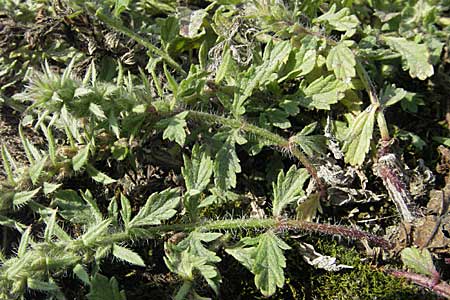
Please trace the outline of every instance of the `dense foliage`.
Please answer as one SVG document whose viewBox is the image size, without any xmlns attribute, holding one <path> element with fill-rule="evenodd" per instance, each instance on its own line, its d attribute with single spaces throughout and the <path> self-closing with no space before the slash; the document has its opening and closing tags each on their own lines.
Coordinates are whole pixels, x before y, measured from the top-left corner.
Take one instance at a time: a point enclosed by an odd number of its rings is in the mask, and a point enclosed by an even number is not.
<svg viewBox="0 0 450 300">
<path fill-rule="evenodd" d="M 372 290 L 377 299 L 409 298 L 425 292 L 405 284 L 399 277 L 404 277 L 441 296 L 450 297 L 450 288 L 435 266 L 448 258 L 450 217 L 446 175 L 450 169 L 448 96 L 450 92 L 449 41 L 450 33 L 449 0 L 343 1 L 218 0 L 214 1 L 131 0 L 79 1 L 25 1 L 1 0 L 0 5 L 0 102 L 4 121 L 20 119 L 16 134 L 2 136 L 1 152 L 3 168 L 0 180 L 0 225 L 3 233 L 0 254 L 0 299 L 83 299 L 138 299 L 139 284 L 126 285 L 128 276 L 154 286 L 158 284 L 157 274 L 164 274 L 165 297 L 178 300 L 222 297 L 224 285 L 245 293 L 235 287 L 252 278 L 251 288 L 261 295 L 286 298 L 286 289 L 296 290 L 288 297 L 310 299 L 339 299 L 354 298 L 362 291 L 325 286 L 314 295 L 302 292 L 302 284 L 336 282 L 338 276 L 351 280 L 363 273 L 381 283 Z M 371 258 L 372 268 L 357 259 L 339 263 L 342 250 L 320 254 L 311 241 L 329 240 L 327 236 L 344 237 L 339 243 L 357 247 L 360 256 Z M 316 282 L 295 273 L 294 266 L 319 273 Z M 12 140 L 20 140 L 21 147 L 11 147 Z M 241 278 L 233 287 L 231 276 Z"/>
</svg>

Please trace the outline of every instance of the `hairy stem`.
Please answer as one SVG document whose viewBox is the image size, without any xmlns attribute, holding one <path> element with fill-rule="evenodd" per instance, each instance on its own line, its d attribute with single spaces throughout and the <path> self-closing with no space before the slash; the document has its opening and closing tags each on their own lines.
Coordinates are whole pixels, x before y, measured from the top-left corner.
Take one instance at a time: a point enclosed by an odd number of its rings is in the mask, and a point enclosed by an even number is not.
<svg viewBox="0 0 450 300">
<path fill-rule="evenodd" d="M 315 180 L 318 186 L 322 197 L 326 197 L 326 187 L 322 179 L 318 177 L 316 168 L 307 157 L 296 147 L 286 139 L 281 136 L 270 131 L 239 120 L 227 118 L 207 113 L 190 110 L 189 111 L 188 117 L 202 121 L 213 123 L 216 123 L 234 128 L 238 128 L 243 131 L 253 134 L 259 137 L 277 147 L 289 150 L 291 154 L 301 162 Z"/>
<path fill-rule="evenodd" d="M 162 50 L 156 47 L 149 41 L 134 32 L 113 18 L 104 13 L 102 9 L 98 9 L 94 14 L 103 22 L 114 29 L 123 34 L 134 40 L 141 45 L 145 47 L 150 51 L 164 59 L 167 63 L 178 71 L 185 77 L 186 73 L 176 61 L 171 58 L 169 54 Z"/>
<path fill-rule="evenodd" d="M 411 281 L 420 286 L 431 289 L 435 293 L 440 296 L 450 299 L 450 286 L 448 283 L 441 281 L 437 281 L 433 278 L 418 274 L 404 271 L 394 270 L 388 270 L 388 273 L 396 277 L 404 278 Z"/>
</svg>

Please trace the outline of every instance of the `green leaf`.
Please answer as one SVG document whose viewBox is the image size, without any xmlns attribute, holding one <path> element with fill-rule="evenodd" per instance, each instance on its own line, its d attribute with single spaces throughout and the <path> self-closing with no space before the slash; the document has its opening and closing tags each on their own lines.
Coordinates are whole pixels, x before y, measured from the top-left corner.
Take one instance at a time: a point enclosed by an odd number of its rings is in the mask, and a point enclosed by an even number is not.
<svg viewBox="0 0 450 300">
<path fill-rule="evenodd" d="M 92 214 L 91 207 L 83 201 L 76 191 L 72 190 L 60 190 L 55 193 L 55 198 L 54 203 L 58 206 L 59 210 L 59 214 L 65 219 L 72 223 L 84 225 L 88 225 L 95 224 L 97 221 L 96 216 Z"/>
<path fill-rule="evenodd" d="M 355 28 L 359 25 L 359 19 L 354 15 L 350 15 L 350 9 L 346 7 L 336 12 L 336 4 L 333 4 L 327 12 L 318 18 L 312 21 L 313 23 L 322 22 L 326 22 L 331 25 L 334 30 L 346 32 L 346 36 L 351 36 L 355 32 Z"/>
<path fill-rule="evenodd" d="M 114 244 L 112 250 L 112 254 L 117 258 L 121 260 L 123 260 L 135 265 L 145 267 L 145 263 L 139 255 L 133 251 L 124 247 Z"/>
<path fill-rule="evenodd" d="M 277 80 L 280 83 L 286 80 L 295 78 L 309 74 L 314 68 L 316 64 L 317 52 L 316 50 L 317 46 L 317 39 L 311 36 L 307 36 L 301 39 L 301 45 L 300 49 L 293 48 L 293 50 L 290 56 L 288 61 L 285 65 L 283 72 L 287 74 Z"/>
<path fill-rule="evenodd" d="M 95 221 L 95 223 L 101 222 L 103 220 L 103 216 L 97 204 L 90 191 L 88 190 L 87 190 L 83 193 L 82 191 L 81 194 L 82 197 L 88 205 L 91 215 L 94 217 Z"/>
<path fill-rule="evenodd" d="M 181 276 L 185 280 L 194 280 L 194 270 L 198 270 L 213 290 L 218 294 L 218 286 L 221 281 L 220 275 L 215 265 L 214 264 L 222 260 L 212 251 L 207 249 L 202 242 L 210 242 L 215 240 L 221 236 L 221 233 L 216 233 L 200 232 L 194 231 L 187 237 L 177 244 L 169 242 L 165 243 L 166 256 L 163 258 L 169 270 Z"/>
<path fill-rule="evenodd" d="M 432 258 L 430 253 L 427 248 L 420 249 L 413 247 L 409 247 L 401 250 L 401 258 L 404 264 L 409 268 L 420 274 L 432 276 L 437 272 L 434 266 Z"/>
<path fill-rule="evenodd" d="M 231 67 L 233 61 L 231 52 L 230 48 L 227 48 L 224 52 L 222 58 L 222 60 L 216 72 L 215 81 L 216 84 L 218 84 L 224 79 Z"/>
<path fill-rule="evenodd" d="M 301 105 L 307 108 L 313 108 L 329 110 L 330 109 L 330 105 L 336 103 L 340 100 L 344 98 L 345 94 L 344 93 L 347 88 L 346 84 L 341 81 L 336 80 L 335 75 L 330 75 L 325 78 L 322 76 L 318 78 L 306 87 L 303 91 L 306 97 L 300 97 L 300 105 Z"/>
<path fill-rule="evenodd" d="M 236 173 L 241 173 L 240 161 L 236 154 L 235 145 L 235 139 L 233 135 L 230 135 L 226 140 L 215 156 L 214 165 L 214 173 L 215 183 L 221 190 L 225 190 L 236 187 Z"/>
<path fill-rule="evenodd" d="M 366 154 L 369 150 L 370 146 L 370 142 L 372 138 L 375 118 L 376 110 L 373 106 L 369 106 L 367 109 L 360 113 L 352 123 L 349 132 L 346 137 L 344 143 L 342 150 L 345 152 L 345 162 L 349 163 L 354 166 L 357 165 L 361 165 L 364 161 Z"/>
<path fill-rule="evenodd" d="M 90 103 L 89 106 L 89 111 L 94 115 L 100 120 L 104 120 L 107 119 L 107 118 L 101 106 L 97 104 L 93 103 Z"/>
<path fill-rule="evenodd" d="M 401 88 L 398 88 L 393 84 L 389 85 L 387 85 L 380 95 L 380 103 L 385 107 L 391 106 L 400 101 L 408 95 L 406 94 L 413 94 L 415 93 L 410 93 L 405 90 Z"/>
<path fill-rule="evenodd" d="M 86 233 L 85 233 L 81 236 L 81 240 L 82 240 L 84 245 L 86 246 L 90 246 L 96 242 L 98 238 L 106 233 L 110 224 L 112 220 L 110 219 L 106 219 L 99 223 L 98 223 L 94 226 L 89 228 Z"/>
<path fill-rule="evenodd" d="M 43 187 L 43 189 L 44 195 L 48 195 L 54 192 L 62 186 L 62 184 L 57 184 L 46 182 L 44 182 Z"/>
<path fill-rule="evenodd" d="M 47 161 L 48 156 L 46 156 L 41 159 L 36 161 L 30 166 L 29 171 L 29 175 L 32 182 L 35 186 L 37 184 L 42 173 L 44 169 L 44 167 Z"/>
<path fill-rule="evenodd" d="M 129 227 L 135 227 L 151 225 L 157 225 L 161 224 L 161 221 L 169 219 L 177 213 L 175 209 L 179 204 L 180 200 L 179 191 L 178 189 L 167 189 L 161 192 L 154 193 L 148 198 L 146 204 L 132 220 L 129 224 Z"/>
<path fill-rule="evenodd" d="M 296 144 L 300 146 L 303 151 L 309 156 L 313 157 L 312 156 L 316 154 L 320 154 L 325 155 L 327 148 L 327 137 L 320 135 L 308 135 L 315 131 L 317 124 L 317 122 L 314 122 L 304 127 L 304 128 L 297 134 L 291 138 Z"/>
<path fill-rule="evenodd" d="M 288 205 L 298 200 L 300 196 L 304 194 L 303 187 L 305 181 L 309 178 L 309 174 L 306 169 L 299 169 L 298 171 L 294 164 L 288 171 L 285 176 L 283 169 L 278 176 L 277 183 L 272 183 L 273 191 L 273 207 L 272 211 L 274 216 L 280 216 L 283 209 Z"/>
<path fill-rule="evenodd" d="M 115 1 L 114 10 L 114 16 L 118 17 L 122 12 L 126 10 L 131 1 L 132 0 L 117 0 Z"/>
<path fill-rule="evenodd" d="M 97 273 L 90 283 L 90 292 L 86 296 L 88 300 L 126 300 L 125 291 L 119 289 L 117 280 L 113 276 L 110 280 L 105 276 L 99 273 Z"/>
<path fill-rule="evenodd" d="M 93 167 L 91 164 L 87 163 L 86 164 L 86 170 L 90 176 L 90 177 L 96 181 L 105 185 L 107 185 L 116 182 L 116 180 L 111 178 L 111 177 Z"/>
<path fill-rule="evenodd" d="M 292 49 L 289 41 L 283 41 L 276 43 L 272 49 L 272 44 L 267 45 L 264 53 L 265 61 L 254 69 L 249 69 L 244 75 L 244 77 L 241 83 L 241 88 L 243 89 L 242 94 L 235 98 L 233 105 L 233 115 L 236 117 L 243 114 L 245 111 L 243 107 L 245 100 L 253 94 L 254 90 L 278 79 L 278 74 L 283 64 L 287 62 Z"/>
<path fill-rule="evenodd" d="M 37 195 L 41 188 L 40 187 L 33 190 L 29 191 L 16 192 L 13 196 L 13 205 L 16 207 L 22 206 L 24 205 Z"/>
<path fill-rule="evenodd" d="M 78 171 L 87 163 L 89 155 L 89 144 L 85 146 L 85 147 L 78 151 L 78 153 L 73 157 L 72 158 L 72 163 L 73 169 L 74 171 Z"/>
<path fill-rule="evenodd" d="M 254 265 L 252 271 L 255 275 L 255 284 L 261 291 L 263 295 L 268 296 L 272 295 L 276 292 L 276 287 L 283 287 L 285 279 L 283 270 L 286 266 L 286 260 L 282 251 L 291 248 L 286 243 L 277 237 L 274 233 L 269 231 L 261 236 L 259 243 L 255 251 L 256 252 Z"/>
<path fill-rule="evenodd" d="M 120 212 L 122 217 L 123 223 L 124 221 L 125 228 L 127 228 L 129 223 L 131 219 L 131 214 L 132 210 L 130 202 L 128 198 L 123 194 L 121 194 L 121 199 L 120 197 L 121 204 L 121 208 L 122 208 Z"/>
<path fill-rule="evenodd" d="M 45 230 L 44 233 L 44 240 L 49 243 L 50 243 L 52 238 L 55 233 L 56 218 L 56 214 L 57 210 L 55 208 L 52 213 L 50 217 L 47 218 L 45 222 L 46 222 L 47 225 Z"/>
<path fill-rule="evenodd" d="M 45 291 L 49 292 L 50 291 L 54 291 L 59 290 L 59 288 L 56 283 L 52 282 L 47 282 L 36 279 L 31 278 L 27 278 L 27 285 L 29 289 L 37 290 L 41 291 Z"/>
<path fill-rule="evenodd" d="M 421 80 L 425 80 L 426 78 L 431 77 L 434 73 L 433 65 L 430 64 L 429 61 L 430 54 L 426 45 L 424 44 L 419 44 L 401 37 L 385 37 L 384 39 L 390 48 L 400 53 L 402 57 L 403 67 L 404 70 L 409 70 L 409 73 L 412 78 L 417 78 Z"/>
<path fill-rule="evenodd" d="M 286 266 L 286 260 L 282 250 L 286 250 L 290 249 L 290 246 L 280 239 L 273 232 L 269 231 L 256 238 L 244 238 L 241 242 L 242 245 L 231 249 L 226 249 L 226 251 L 250 270 L 255 276 L 255 283 L 264 296 L 270 296 L 275 293 L 277 287 L 283 287 L 285 279 L 283 270 Z"/>
<path fill-rule="evenodd" d="M 181 6 L 177 8 L 180 18 L 180 35 L 187 38 L 195 38 L 199 37 L 205 33 L 205 29 L 202 29 L 203 19 L 207 16 L 207 12 L 202 9 L 196 10 L 192 10 L 186 7 Z"/>
<path fill-rule="evenodd" d="M 14 178 L 12 170 L 12 166 L 16 165 L 5 145 L 3 143 L 1 146 L 1 152 L 3 164 L 4 167 L 7 175 L 8 181 L 13 185 L 15 185 L 16 184 Z"/>
<path fill-rule="evenodd" d="M 328 70 L 333 71 L 335 75 L 338 80 L 342 80 L 346 83 L 350 83 L 351 78 L 356 75 L 355 67 L 356 63 L 355 57 L 352 51 L 342 42 L 330 49 L 327 58 L 326 63 Z"/>
<path fill-rule="evenodd" d="M 166 139 L 177 142 L 181 146 L 183 146 L 185 141 L 186 137 L 185 127 L 187 126 L 185 119 L 188 113 L 187 111 L 178 114 L 170 118 L 159 121 L 156 125 L 159 128 L 165 128 L 163 134 L 163 138 Z"/>
<path fill-rule="evenodd" d="M 31 226 L 29 226 L 23 233 L 21 237 L 21 238 L 17 252 L 17 257 L 22 257 L 25 255 L 27 248 L 29 244 L 31 230 Z"/>
<path fill-rule="evenodd" d="M 73 273 L 86 285 L 88 285 L 90 282 L 89 276 L 85 269 L 84 268 L 81 264 L 77 264 L 73 269 Z"/>
<path fill-rule="evenodd" d="M 213 171 L 213 162 L 210 156 L 205 152 L 201 150 L 197 143 L 192 149 L 191 159 L 185 155 L 183 155 L 184 162 L 184 166 L 181 170 L 184 179 L 188 194 L 192 196 L 200 194 L 206 188 L 210 181 L 211 176 Z"/>
</svg>

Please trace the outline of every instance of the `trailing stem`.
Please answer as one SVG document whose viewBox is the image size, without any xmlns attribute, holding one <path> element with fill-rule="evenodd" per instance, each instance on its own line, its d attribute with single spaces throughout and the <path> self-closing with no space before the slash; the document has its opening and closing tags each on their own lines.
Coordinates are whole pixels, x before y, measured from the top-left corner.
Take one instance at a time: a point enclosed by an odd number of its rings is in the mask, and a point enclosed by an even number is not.
<svg viewBox="0 0 450 300">
<path fill-rule="evenodd" d="M 131 30 L 123 25 L 113 18 L 104 13 L 102 9 L 98 9 L 94 14 L 103 22 L 117 31 L 125 35 L 134 40 L 141 45 L 145 47 L 151 52 L 159 56 L 167 62 L 171 66 L 181 73 L 181 75 L 186 76 L 186 72 L 182 68 L 176 61 L 171 58 L 169 54 L 162 50 L 156 47 L 150 42 L 136 33 Z M 88 9 L 94 9 L 88 7 Z"/>
<path fill-rule="evenodd" d="M 436 293 L 438 295 L 450 299 L 450 285 L 444 281 L 440 281 L 439 278 L 432 278 L 422 275 L 414 273 L 404 271 L 394 270 L 388 270 L 388 273 L 396 277 L 404 278 L 411 281 L 416 284 L 429 289 Z"/>
<path fill-rule="evenodd" d="M 270 131 L 239 120 L 231 119 L 207 113 L 197 111 L 189 110 L 188 117 L 202 121 L 219 124 L 239 129 L 257 136 L 273 145 L 283 149 L 287 149 L 295 158 L 299 160 L 308 171 L 317 184 L 322 199 L 326 197 L 326 187 L 324 182 L 319 178 L 315 167 L 307 157 L 306 155 L 301 152 L 298 148 L 292 145 L 289 140 L 284 138 L 281 136 Z"/>
<path fill-rule="evenodd" d="M 26 279 L 27 274 L 40 271 L 61 270 L 61 268 L 68 268 L 80 263 L 86 264 L 91 262 L 95 256 L 91 254 L 98 249 L 133 240 L 146 239 L 159 235 L 172 232 L 188 232 L 197 230 L 204 231 L 215 231 L 269 229 L 273 229 L 277 231 L 300 231 L 342 236 L 354 239 L 366 239 L 373 244 L 380 246 L 387 249 L 391 248 L 390 244 L 387 240 L 359 230 L 337 225 L 320 224 L 290 219 L 282 220 L 275 218 L 259 219 L 252 218 L 246 219 L 213 220 L 202 223 L 176 224 L 171 224 L 156 226 L 148 228 L 131 228 L 125 231 L 105 234 L 99 237 L 93 242 L 88 244 L 82 239 L 66 241 L 35 243 L 25 257 L 19 258 L 27 261 L 21 265 L 20 272 L 13 276 L 8 277 L 2 276 L 11 269 L 6 266 L 0 267 L 0 281 L 9 280 L 20 281 Z M 48 257 L 50 253 L 59 253 L 57 257 Z M 8 286 L 5 281 L 4 286 Z"/>
</svg>

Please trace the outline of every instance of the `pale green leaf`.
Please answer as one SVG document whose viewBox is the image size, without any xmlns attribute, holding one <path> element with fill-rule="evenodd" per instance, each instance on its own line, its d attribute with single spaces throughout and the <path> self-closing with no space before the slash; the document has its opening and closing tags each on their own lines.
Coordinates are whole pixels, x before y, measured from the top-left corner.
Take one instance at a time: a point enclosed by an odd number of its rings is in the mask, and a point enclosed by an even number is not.
<svg viewBox="0 0 450 300">
<path fill-rule="evenodd" d="M 31 230 L 31 226 L 29 226 L 23 233 L 21 237 L 21 238 L 17 252 L 17 255 L 19 258 L 24 256 L 26 252 L 27 248 L 29 244 Z"/>
<path fill-rule="evenodd" d="M 85 269 L 84 268 L 81 264 L 77 264 L 73 269 L 73 273 L 86 285 L 88 285 L 90 282 L 89 276 Z"/>
<path fill-rule="evenodd" d="M 131 1 L 132 0 L 117 0 L 115 1 L 114 10 L 114 15 L 117 17 L 124 11 L 126 10 Z"/>
<path fill-rule="evenodd" d="M 101 106 L 97 104 L 93 103 L 90 103 L 89 106 L 89 111 L 94 115 L 100 120 L 104 120 L 107 119 L 107 118 Z"/>
<path fill-rule="evenodd" d="M 56 214 L 57 210 L 55 208 L 52 213 L 50 217 L 48 217 L 45 221 L 47 225 L 45 230 L 44 233 L 44 240 L 47 242 L 51 242 L 51 240 L 53 236 L 55 233 L 56 218 Z"/>
<path fill-rule="evenodd" d="M 218 286 L 221 281 L 220 275 L 215 265 L 214 264 L 222 260 L 216 255 L 216 253 L 206 248 L 203 244 L 203 242 L 207 243 L 215 240 L 221 236 L 221 233 L 214 233 L 194 231 L 187 237 L 177 244 L 169 242 L 165 243 L 166 256 L 164 260 L 168 268 L 173 272 L 177 274 L 186 280 L 194 280 L 194 270 L 198 270 L 213 290 L 218 294 Z"/>
<path fill-rule="evenodd" d="M 84 191 L 86 192 L 80 192 L 82 197 L 88 205 L 91 214 L 94 218 L 96 223 L 101 222 L 103 218 L 103 216 L 98 206 L 97 205 L 96 201 L 89 190 Z"/>
<path fill-rule="evenodd" d="M 127 248 L 114 244 L 113 246 L 112 253 L 115 257 L 121 260 L 127 261 L 128 263 L 133 264 L 139 266 L 145 267 L 145 263 L 139 255 L 133 251 Z"/>
<path fill-rule="evenodd" d="M 333 71 L 335 75 L 338 80 L 342 80 L 346 83 L 350 83 L 351 78 L 356 75 L 355 67 L 356 63 L 355 57 L 353 53 L 345 44 L 341 42 L 337 46 L 332 47 L 328 54 L 326 63 L 328 70 Z"/>
<path fill-rule="evenodd" d="M 371 139 L 372 139 L 376 110 L 373 106 L 369 106 L 367 109 L 360 113 L 352 123 L 349 132 L 345 138 L 344 144 L 342 149 L 345 153 L 345 162 L 349 163 L 354 166 L 357 165 L 361 165 L 364 161 L 367 152 L 369 151 Z"/>
<path fill-rule="evenodd" d="M 4 144 L 2 144 L 1 148 L 1 152 L 3 164 L 3 166 L 5 169 L 7 176 L 9 182 L 13 185 L 15 185 L 16 184 L 14 178 L 12 170 L 12 166 L 16 165 L 15 164 L 15 163 L 9 152 Z"/>
<path fill-rule="evenodd" d="M 257 289 L 258 287 L 264 296 L 269 296 L 274 294 L 276 290 L 276 287 L 282 288 L 284 284 L 285 279 L 283 270 L 286 266 L 286 260 L 282 250 L 290 249 L 289 245 L 276 236 L 273 232 L 270 231 L 260 236 L 260 240 L 256 250 L 254 266 L 253 266 L 252 271 L 255 275 L 255 282 Z"/>
<path fill-rule="evenodd" d="M 65 219 L 73 223 L 80 224 L 84 225 L 95 224 L 97 220 L 94 214 L 92 214 L 91 207 L 83 201 L 76 191 L 72 190 L 60 190 L 55 193 L 55 198 L 54 203 L 58 206 L 59 214 Z"/>
<path fill-rule="evenodd" d="M 90 176 L 90 177 L 96 181 L 105 185 L 107 185 L 116 182 L 116 181 L 117 180 L 113 179 L 104 173 L 98 170 L 90 164 L 88 163 L 86 163 L 86 170 Z"/>
<path fill-rule="evenodd" d="M 179 204 L 180 200 L 179 191 L 178 189 L 167 189 L 161 192 L 154 193 L 148 198 L 146 204 L 132 220 L 129 224 L 129 227 L 135 227 L 151 225 L 156 225 L 161 224 L 161 221 L 169 219 L 177 213 L 175 209 Z"/>
<path fill-rule="evenodd" d="M 59 288 L 56 283 L 52 282 L 47 282 L 36 279 L 30 278 L 28 278 L 27 281 L 27 285 L 29 289 L 43 291 L 54 291 L 59 290 Z"/>
<path fill-rule="evenodd" d="M 126 300 L 125 291 L 119 289 L 119 286 L 117 281 L 113 276 L 110 280 L 105 276 L 99 273 L 97 273 L 90 283 L 90 292 L 86 296 L 88 300 Z"/>
<path fill-rule="evenodd" d="M 63 185 L 61 184 L 57 184 L 46 182 L 44 182 L 43 187 L 43 191 L 45 195 L 48 195 L 54 192 Z"/>
<path fill-rule="evenodd" d="M 110 219 L 106 219 L 101 222 L 89 228 L 88 231 L 81 236 L 81 240 L 82 240 L 84 245 L 89 246 L 95 243 L 98 238 L 106 233 L 110 224 L 112 220 Z"/>
<path fill-rule="evenodd" d="M 336 4 L 333 4 L 327 12 L 319 17 L 312 21 L 315 23 L 320 22 L 318 23 L 327 22 L 334 29 L 338 31 L 354 32 L 355 28 L 359 25 L 359 19 L 354 15 L 350 15 L 350 9 L 346 7 L 336 12 Z M 346 36 L 351 36 L 352 34 L 347 33 Z"/>
<path fill-rule="evenodd" d="M 178 114 L 170 118 L 159 121 L 156 125 L 159 128 L 164 128 L 163 138 L 168 140 L 177 142 L 181 146 L 183 146 L 185 141 L 186 137 L 185 127 L 187 126 L 185 119 L 188 113 L 187 111 Z"/>
<path fill-rule="evenodd" d="M 309 174 L 306 169 L 297 169 L 294 164 L 288 171 L 285 176 L 283 169 L 278 176 L 277 182 L 272 184 L 273 190 L 273 201 L 272 205 L 273 207 L 272 211 L 274 216 L 280 216 L 283 209 L 288 205 L 298 200 L 300 196 L 304 194 L 303 187 L 305 181 L 309 178 Z"/>
<path fill-rule="evenodd" d="M 210 181 L 211 176 L 213 171 L 213 162 L 210 156 L 205 152 L 201 150 L 197 143 L 192 149 L 191 159 L 185 155 L 183 156 L 184 160 L 184 167 L 181 168 L 182 173 L 188 193 L 192 196 L 199 194 L 206 188 Z"/>
<path fill-rule="evenodd" d="M 425 80 L 426 78 L 431 77 L 434 73 L 433 65 L 429 63 L 430 54 L 426 45 L 424 44 L 419 44 L 401 37 L 385 37 L 386 42 L 390 48 L 396 51 L 401 54 L 402 58 L 403 66 L 404 70 L 409 70 L 409 73 L 412 78 L 417 78 L 421 80 Z"/>
<path fill-rule="evenodd" d="M 218 68 L 216 72 L 215 81 L 216 84 L 218 84 L 224 79 L 231 67 L 233 61 L 231 53 L 231 51 L 228 47 L 224 52 L 221 63 Z"/>
<path fill-rule="evenodd" d="M 389 85 L 387 85 L 380 95 L 380 102 L 383 106 L 387 107 L 393 105 L 398 102 L 405 98 L 408 94 L 412 94 L 401 88 L 398 88 L 393 84 Z"/>
<path fill-rule="evenodd" d="M 240 161 L 236 154 L 234 136 L 229 136 L 224 143 L 217 153 L 215 157 L 214 164 L 214 173 L 215 183 L 220 189 L 225 190 L 236 187 L 236 173 L 241 173 Z"/>
<path fill-rule="evenodd" d="M 245 238 L 240 241 L 239 246 L 230 249 L 226 249 L 226 252 L 231 255 L 252 272 L 255 276 L 255 284 L 261 291 L 264 296 L 269 296 L 275 293 L 277 287 L 283 287 L 285 279 L 283 270 L 286 266 L 286 260 L 282 251 L 290 249 L 290 246 L 275 235 L 271 230 L 255 238 Z"/>
<path fill-rule="evenodd" d="M 430 253 L 427 248 L 420 249 L 413 247 L 409 247 L 401 250 L 401 258 L 404 264 L 409 268 L 420 274 L 432 276 L 437 272 L 434 266 L 432 258 Z"/>
<path fill-rule="evenodd" d="M 44 167 L 47 161 L 48 156 L 46 156 L 39 160 L 37 160 L 30 166 L 29 171 L 29 175 L 32 182 L 35 186 L 38 182 L 40 177 L 41 176 L 44 169 Z"/>
<path fill-rule="evenodd" d="M 78 171 L 87 163 L 89 155 L 89 144 L 88 144 L 80 150 L 77 153 L 73 158 L 72 156 L 72 163 L 73 169 L 74 171 Z"/>
<path fill-rule="evenodd" d="M 192 10 L 186 7 L 180 6 L 179 5 L 178 10 L 180 17 L 179 22 L 180 20 L 180 35 L 187 38 L 196 38 L 204 34 L 206 30 L 202 29 L 203 19 L 207 16 L 207 12 L 202 9 L 196 10 Z"/>
<path fill-rule="evenodd" d="M 13 204 L 16 208 L 17 207 L 24 205 L 37 195 L 41 188 L 40 187 L 33 190 L 29 191 L 16 192 L 13 196 Z"/>
<path fill-rule="evenodd" d="M 272 44 L 267 45 L 264 53 L 265 61 L 254 69 L 250 69 L 244 74 L 244 78 L 241 82 L 241 87 L 243 90 L 242 94 L 235 98 L 233 105 L 233 115 L 237 116 L 242 115 L 245 111 L 243 107 L 245 100 L 252 95 L 254 91 L 258 88 L 278 79 L 278 74 L 283 64 L 287 62 L 292 49 L 289 41 L 282 41 L 275 44 L 272 49 Z"/>
<path fill-rule="evenodd" d="M 127 228 L 129 223 L 131 219 L 131 214 L 132 210 L 130 202 L 128 198 L 123 194 L 122 193 L 120 198 L 121 204 L 121 208 L 122 208 L 120 212 L 126 228 Z"/>
<path fill-rule="evenodd" d="M 336 80 L 335 75 L 330 75 L 325 78 L 322 76 L 318 78 L 306 87 L 303 91 L 306 97 L 300 99 L 300 105 L 301 105 L 307 108 L 313 108 L 329 110 L 330 109 L 330 105 L 336 103 L 340 100 L 344 98 L 345 94 L 344 93 L 348 88 L 344 82 Z"/>
</svg>

